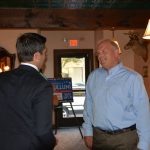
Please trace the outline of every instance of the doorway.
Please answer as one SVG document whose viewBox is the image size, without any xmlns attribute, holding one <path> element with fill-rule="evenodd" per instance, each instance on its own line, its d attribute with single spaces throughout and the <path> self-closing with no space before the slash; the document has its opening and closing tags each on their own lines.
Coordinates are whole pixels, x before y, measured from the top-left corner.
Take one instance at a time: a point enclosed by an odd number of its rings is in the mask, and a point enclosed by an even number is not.
<svg viewBox="0 0 150 150">
<path fill-rule="evenodd" d="M 75 118 L 71 107 L 70 104 L 71 103 L 60 103 L 61 106 L 58 112 L 58 118 L 57 122 L 58 126 L 72 126 L 81 125 L 83 122 L 83 112 L 84 106 L 83 108 L 85 97 L 85 87 L 87 78 L 89 74 L 93 69 L 93 50 L 91 49 L 73 49 L 61 50 L 55 49 L 54 52 L 54 77 L 57 78 L 66 78 L 68 77 L 72 79 L 73 99 L 72 106 L 77 118 Z M 77 121 L 78 119 L 78 123 Z"/>
</svg>

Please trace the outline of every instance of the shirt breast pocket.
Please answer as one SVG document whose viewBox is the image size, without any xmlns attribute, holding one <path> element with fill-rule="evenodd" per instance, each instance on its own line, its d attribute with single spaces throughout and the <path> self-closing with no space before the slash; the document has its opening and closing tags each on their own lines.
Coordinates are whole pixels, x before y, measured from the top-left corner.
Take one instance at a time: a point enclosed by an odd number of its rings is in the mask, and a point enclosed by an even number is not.
<svg viewBox="0 0 150 150">
<path fill-rule="evenodd" d="M 130 105 L 131 107 L 132 103 L 132 99 L 131 99 L 129 86 L 128 86 L 125 84 L 118 83 L 115 83 L 111 84 L 111 85 L 109 89 L 110 96 L 115 102 L 116 100 L 118 104 L 119 102 L 123 108 L 124 106 L 124 109 L 129 108 Z"/>
</svg>

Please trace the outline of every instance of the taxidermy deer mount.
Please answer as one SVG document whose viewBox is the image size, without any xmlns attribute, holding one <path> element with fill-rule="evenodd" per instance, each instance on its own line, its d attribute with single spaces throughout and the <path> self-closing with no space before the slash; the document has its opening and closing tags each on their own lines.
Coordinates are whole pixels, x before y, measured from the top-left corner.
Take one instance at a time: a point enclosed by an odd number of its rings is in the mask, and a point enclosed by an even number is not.
<svg viewBox="0 0 150 150">
<path fill-rule="evenodd" d="M 148 48 L 147 43 L 142 40 L 142 38 L 138 37 L 141 35 L 137 32 L 131 32 L 127 33 L 124 33 L 128 35 L 130 39 L 128 43 L 124 46 L 124 49 L 127 50 L 132 49 L 136 55 L 141 56 L 144 61 L 146 62 L 148 59 Z"/>
</svg>

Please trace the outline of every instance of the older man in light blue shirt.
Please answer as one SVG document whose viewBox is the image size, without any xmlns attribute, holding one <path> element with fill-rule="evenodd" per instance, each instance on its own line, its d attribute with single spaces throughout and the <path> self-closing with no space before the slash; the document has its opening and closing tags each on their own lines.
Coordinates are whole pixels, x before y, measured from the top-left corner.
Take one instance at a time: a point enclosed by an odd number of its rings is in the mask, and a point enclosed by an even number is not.
<svg viewBox="0 0 150 150">
<path fill-rule="evenodd" d="M 113 42 L 109 40 L 104 40 L 99 43 L 97 53 L 99 62 L 101 63 L 102 67 L 95 70 L 89 75 L 86 87 L 86 98 L 84 106 L 84 121 L 83 125 L 84 133 L 84 137 L 85 143 L 89 149 L 100 150 L 133 150 L 137 148 L 141 150 L 150 150 L 150 110 L 149 101 L 144 85 L 141 75 L 134 71 L 132 71 L 126 68 L 120 63 L 120 59 L 117 45 Z M 136 131 L 134 129 L 136 125 Z"/>
</svg>

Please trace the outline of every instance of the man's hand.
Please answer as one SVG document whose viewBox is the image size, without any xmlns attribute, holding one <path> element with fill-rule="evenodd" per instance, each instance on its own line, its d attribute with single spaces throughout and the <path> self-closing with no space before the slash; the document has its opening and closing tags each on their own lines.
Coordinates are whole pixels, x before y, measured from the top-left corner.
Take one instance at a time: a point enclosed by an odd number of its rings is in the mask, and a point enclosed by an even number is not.
<svg viewBox="0 0 150 150">
<path fill-rule="evenodd" d="M 92 149 L 93 140 L 93 136 L 85 136 L 84 139 L 85 145 L 90 149 Z"/>
</svg>

